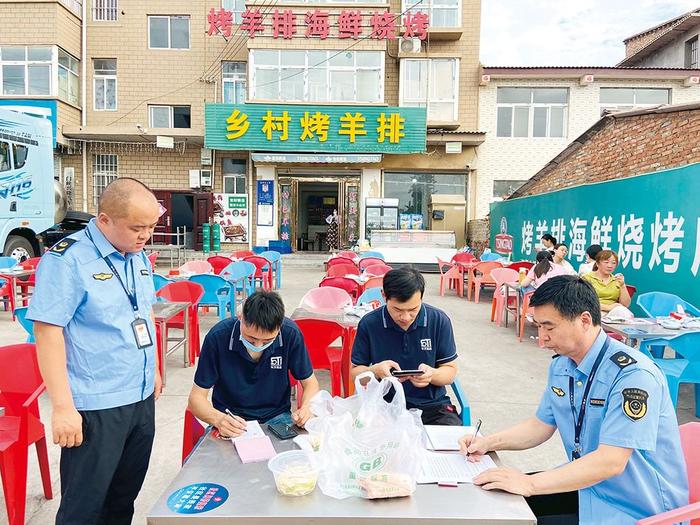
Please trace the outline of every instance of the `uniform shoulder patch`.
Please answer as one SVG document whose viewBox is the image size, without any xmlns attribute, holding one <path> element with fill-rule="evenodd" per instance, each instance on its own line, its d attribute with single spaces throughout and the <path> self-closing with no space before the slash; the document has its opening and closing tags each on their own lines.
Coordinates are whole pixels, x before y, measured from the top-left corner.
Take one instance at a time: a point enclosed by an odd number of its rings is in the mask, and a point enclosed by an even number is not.
<svg viewBox="0 0 700 525">
<path fill-rule="evenodd" d="M 142 269 L 141 268 L 140 273 L 143 276 L 147 276 L 149 275 L 149 271 L 146 269 Z"/>
<path fill-rule="evenodd" d="M 65 254 L 65 253 L 73 244 L 77 242 L 77 239 L 69 238 L 65 238 L 54 245 L 49 251 L 54 254 L 61 256 Z"/>
<path fill-rule="evenodd" d="M 552 386 L 551 389 L 558 397 L 562 397 L 566 394 L 565 393 L 561 388 L 554 386 Z"/>
<path fill-rule="evenodd" d="M 637 361 L 624 351 L 619 351 L 610 357 L 610 360 L 614 362 L 618 366 L 621 368 L 624 368 L 637 362 Z"/>
<path fill-rule="evenodd" d="M 627 417 L 634 421 L 642 419 L 647 414 L 647 405 L 648 393 L 644 390 L 636 388 L 629 388 L 622 391 L 623 399 L 623 411 Z"/>
</svg>

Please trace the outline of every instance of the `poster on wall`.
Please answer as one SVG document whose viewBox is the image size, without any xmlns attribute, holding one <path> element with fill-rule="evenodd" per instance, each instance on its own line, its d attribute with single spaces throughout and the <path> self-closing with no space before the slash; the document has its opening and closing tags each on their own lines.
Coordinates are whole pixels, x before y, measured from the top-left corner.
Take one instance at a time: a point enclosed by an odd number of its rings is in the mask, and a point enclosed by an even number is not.
<svg viewBox="0 0 700 525">
<path fill-rule="evenodd" d="M 348 186 L 347 191 L 348 214 L 347 225 L 347 238 L 349 243 L 353 244 L 357 241 L 359 225 L 359 191 L 357 186 Z"/>
<path fill-rule="evenodd" d="M 257 183 L 257 226 L 271 226 L 274 224 L 273 220 L 274 200 L 274 190 L 273 188 L 274 182 L 270 180 L 259 180 Z"/>
<path fill-rule="evenodd" d="M 286 184 L 284 185 L 280 185 L 281 194 L 281 200 L 280 204 L 281 208 L 280 227 L 280 239 L 286 241 L 290 242 L 291 222 L 291 185 Z"/>
<path fill-rule="evenodd" d="M 221 242 L 236 243 L 248 243 L 248 195 L 214 193 L 214 222 L 220 225 L 221 235 Z"/>
</svg>

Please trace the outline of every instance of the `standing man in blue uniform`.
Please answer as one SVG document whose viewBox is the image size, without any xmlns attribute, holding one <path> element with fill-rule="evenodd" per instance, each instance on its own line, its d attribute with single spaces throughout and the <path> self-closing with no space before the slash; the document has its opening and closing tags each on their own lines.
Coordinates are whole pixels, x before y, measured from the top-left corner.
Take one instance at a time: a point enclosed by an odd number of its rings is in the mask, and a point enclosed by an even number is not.
<svg viewBox="0 0 700 525">
<path fill-rule="evenodd" d="M 27 315 L 34 321 L 39 366 L 51 400 L 53 441 L 62 447 L 60 469 L 62 499 L 56 518 L 56 525 L 131 524 L 134 509 L 133 505 L 146 474 L 154 436 L 154 400 L 161 392 L 161 381 L 157 370 L 152 309 L 155 298 L 150 263 L 142 251 L 158 220 L 159 208 L 156 198 L 147 187 L 135 179 L 120 178 L 107 186 L 100 197 L 97 216 L 85 229 L 62 240 L 43 256 L 37 272 L 36 289 Z"/>
<path fill-rule="evenodd" d="M 550 366 L 547 386 L 535 417 L 498 433 L 471 441 L 471 435 L 460 439 L 462 448 L 473 462 L 488 451 L 529 449 L 547 441 L 558 429 L 570 462 L 555 469 L 527 475 L 511 468 L 490 469 L 475 478 L 474 483 L 487 490 L 498 489 L 526 496 L 540 524 L 632 525 L 642 518 L 688 504 L 688 482 L 676 416 L 664 375 L 652 360 L 644 354 L 608 337 L 602 329 L 599 301 L 591 285 L 577 276 L 559 276 L 549 280 L 538 288 L 530 302 L 543 344 L 557 353 Z"/>
<path fill-rule="evenodd" d="M 421 409 L 423 424 L 461 426 L 461 420 L 447 395 L 445 387 L 453 382 L 457 371 L 456 361 L 457 357 L 455 340 L 450 320 L 444 312 L 422 302 L 425 285 L 424 278 L 416 268 L 408 267 L 389 271 L 383 279 L 383 292 L 386 299 L 386 305 L 364 316 L 359 324 L 352 352 L 352 378 L 369 369 L 378 379 L 391 376 L 392 369 L 403 370 L 420 370 L 423 374 L 402 378 L 407 407 Z"/>
</svg>

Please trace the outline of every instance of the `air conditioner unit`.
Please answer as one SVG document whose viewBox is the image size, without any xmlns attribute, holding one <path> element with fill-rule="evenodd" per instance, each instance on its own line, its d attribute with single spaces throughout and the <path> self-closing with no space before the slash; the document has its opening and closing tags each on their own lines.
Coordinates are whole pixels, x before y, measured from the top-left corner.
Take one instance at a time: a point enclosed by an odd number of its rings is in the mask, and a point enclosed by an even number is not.
<svg viewBox="0 0 700 525">
<path fill-rule="evenodd" d="M 400 37 L 399 48 L 401 54 L 416 54 L 421 52 L 421 40 L 418 38 L 411 38 L 407 39 L 401 38 Z"/>
</svg>

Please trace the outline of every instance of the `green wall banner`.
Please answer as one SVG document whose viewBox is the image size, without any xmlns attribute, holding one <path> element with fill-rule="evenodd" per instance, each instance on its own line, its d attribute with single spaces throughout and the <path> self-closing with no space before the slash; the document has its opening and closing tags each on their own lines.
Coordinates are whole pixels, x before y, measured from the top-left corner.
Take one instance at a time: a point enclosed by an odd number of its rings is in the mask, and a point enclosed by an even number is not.
<svg viewBox="0 0 700 525">
<path fill-rule="evenodd" d="M 576 269 L 585 258 L 585 248 L 591 244 L 598 244 L 619 254 L 619 265 L 617 271 L 624 273 L 626 283 L 637 287 L 637 294 L 652 291 L 662 291 L 679 295 L 693 304 L 700 305 L 700 203 L 697 199 L 700 194 L 700 163 L 665 171 L 561 190 L 545 194 L 514 199 L 492 204 L 490 218 L 492 249 L 505 254 L 512 250 L 512 260 L 534 260 L 543 233 L 549 233 L 569 247 L 569 259 Z"/>
<path fill-rule="evenodd" d="M 205 104 L 205 148 L 229 150 L 323 152 L 416 153 L 426 151 L 426 109 L 373 106 L 341 106 L 254 104 Z"/>
</svg>

